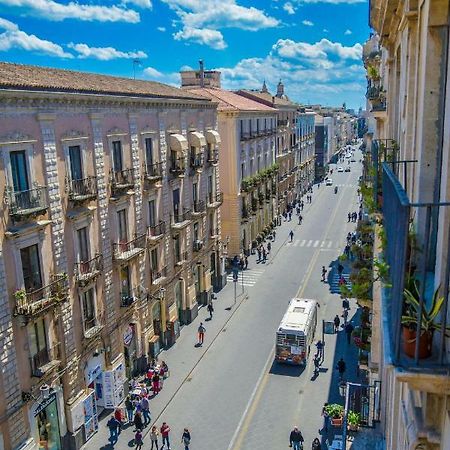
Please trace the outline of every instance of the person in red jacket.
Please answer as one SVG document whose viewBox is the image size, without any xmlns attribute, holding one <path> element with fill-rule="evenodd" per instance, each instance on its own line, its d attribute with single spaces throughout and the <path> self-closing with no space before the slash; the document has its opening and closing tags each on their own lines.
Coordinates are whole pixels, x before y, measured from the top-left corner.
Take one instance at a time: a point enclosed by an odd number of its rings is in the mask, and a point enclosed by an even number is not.
<svg viewBox="0 0 450 450">
<path fill-rule="evenodd" d="M 162 445 L 161 450 L 164 449 L 165 443 L 167 443 L 167 449 L 170 450 L 170 445 L 169 438 L 170 428 L 166 422 L 163 422 L 163 423 L 160 429 L 161 434 L 162 438 Z"/>
</svg>

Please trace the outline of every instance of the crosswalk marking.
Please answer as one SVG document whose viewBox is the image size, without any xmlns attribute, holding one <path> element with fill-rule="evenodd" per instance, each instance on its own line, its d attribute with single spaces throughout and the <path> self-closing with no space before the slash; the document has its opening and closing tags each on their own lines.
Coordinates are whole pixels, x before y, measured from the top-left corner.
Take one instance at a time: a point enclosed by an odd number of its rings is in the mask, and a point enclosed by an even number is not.
<svg viewBox="0 0 450 450">
<path fill-rule="evenodd" d="M 257 269 L 247 269 L 243 271 L 239 271 L 238 275 L 238 279 L 237 283 L 246 287 L 250 287 L 254 286 L 264 271 L 264 269 L 260 269 L 256 268 Z M 227 276 L 227 281 L 233 282 L 233 274 L 229 273 Z"/>
<path fill-rule="evenodd" d="M 313 248 L 335 248 L 340 249 L 342 246 L 341 242 L 336 241 L 336 242 L 329 240 L 304 240 L 296 239 L 291 242 L 287 241 L 287 246 L 297 247 L 302 248 L 306 247 Z"/>
<path fill-rule="evenodd" d="M 328 246 L 328 248 L 331 248 L 332 242 L 333 241 L 329 241 Z"/>
<path fill-rule="evenodd" d="M 332 276 L 330 282 L 330 291 L 333 293 L 340 293 L 339 278 L 340 278 L 338 273 L 337 270 L 333 270 Z M 345 281 L 348 288 L 351 288 L 352 285 L 349 279 L 349 274 L 344 272 L 342 275 Z"/>
<path fill-rule="evenodd" d="M 310 247 L 311 246 L 313 241 L 311 240 L 310 239 L 307 245 L 307 247 Z"/>
<path fill-rule="evenodd" d="M 300 246 L 301 247 L 303 247 L 305 245 L 306 241 L 307 240 L 302 240 Z"/>
<path fill-rule="evenodd" d="M 322 241 L 320 247 L 323 248 L 325 244 L 325 241 Z"/>
<path fill-rule="evenodd" d="M 318 246 L 320 241 L 318 240 L 315 241 L 313 246 L 316 247 Z"/>
</svg>

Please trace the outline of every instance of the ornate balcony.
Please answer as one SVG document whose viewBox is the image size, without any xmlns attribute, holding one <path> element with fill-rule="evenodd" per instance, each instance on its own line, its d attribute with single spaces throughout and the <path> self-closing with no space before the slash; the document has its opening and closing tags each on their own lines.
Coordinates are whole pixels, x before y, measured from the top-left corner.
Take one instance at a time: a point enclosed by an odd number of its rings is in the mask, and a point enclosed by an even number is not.
<svg viewBox="0 0 450 450">
<path fill-rule="evenodd" d="M 208 196 L 208 205 L 207 203 L 208 208 L 217 208 L 221 206 L 223 202 L 223 192 L 218 192 L 220 193 L 209 193 Z"/>
<path fill-rule="evenodd" d="M 254 215 L 258 209 L 258 200 L 256 198 L 252 198 L 251 201 L 252 209 Z"/>
<path fill-rule="evenodd" d="M 174 158 L 170 158 L 169 162 L 170 162 L 169 168 L 169 172 L 174 176 L 183 177 L 185 173 L 185 160 L 184 156 L 180 156 L 182 157 Z"/>
<path fill-rule="evenodd" d="M 205 202 L 200 200 L 193 203 L 192 216 L 198 216 L 203 215 L 206 211 L 206 206 Z"/>
<path fill-rule="evenodd" d="M 193 252 L 200 252 L 203 248 L 204 244 L 203 240 L 194 240 L 193 243 Z"/>
<path fill-rule="evenodd" d="M 165 266 L 157 270 L 155 269 L 151 269 L 151 281 L 152 285 L 158 285 L 164 282 L 164 281 L 167 277 L 167 266 Z"/>
<path fill-rule="evenodd" d="M 218 164 L 219 160 L 219 152 L 217 149 L 211 150 L 211 148 L 208 152 L 207 161 L 213 166 Z"/>
<path fill-rule="evenodd" d="M 41 186 L 33 189 L 22 191 L 13 191 L 10 187 L 7 192 L 7 202 L 9 206 L 9 214 L 14 219 L 22 219 L 29 216 L 36 216 L 44 214 L 48 210 L 47 187 Z"/>
<path fill-rule="evenodd" d="M 174 229 L 181 229 L 185 227 L 190 224 L 191 218 L 191 211 L 188 209 L 184 209 L 183 213 L 179 212 L 171 216 L 171 227 Z"/>
<path fill-rule="evenodd" d="M 241 216 L 242 222 L 247 222 L 249 218 L 250 215 L 247 207 L 244 205 L 242 208 L 242 214 Z"/>
<path fill-rule="evenodd" d="M 103 267 L 103 258 L 101 254 L 96 254 L 93 258 L 87 261 L 82 261 L 74 264 L 74 270 L 75 278 L 76 282 L 80 284 L 80 286 L 84 286 L 90 281 L 97 277 L 100 273 Z"/>
<path fill-rule="evenodd" d="M 138 299 L 133 295 L 126 294 L 122 293 L 121 296 L 120 303 L 120 307 L 125 308 L 127 308 L 134 305 L 134 304 Z"/>
<path fill-rule="evenodd" d="M 178 254 L 176 254 L 174 255 L 175 259 L 175 267 L 180 266 L 187 262 L 188 260 L 188 252 L 184 251 L 186 252 L 181 252 Z"/>
<path fill-rule="evenodd" d="M 251 138 L 251 133 L 247 132 L 241 132 L 241 135 L 240 140 L 243 141 L 247 140 Z"/>
<path fill-rule="evenodd" d="M 104 322 L 103 315 L 100 315 L 84 321 L 84 338 L 87 340 L 93 340 L 98 337 L 99 337 L 104 327 Z"/>
<path fill-rule="evenodd" d="M 164 235 L 166 231 L 166 224 L 164 221 L 160 221 L 159 223 L 153 226 L 149 226 L 147 229 L 147 235 L 149 242 L 156 241 L 162 238 Z"/>
<path fill-rule="evenodd" d="M 145 251 L 146 245 L 146 234 L 142 234 L 127 242 L 113 243 L 113 251 L 114 259 L 121 262 L 129 260 L 139 255 Z"/>
<path fill-rule="evenodd" d="M 51 277 L 51 282 L 47 285 L 27 292 L 24 288 L 19 290 L 14 293 L 15 305 L 15 315 L 25 316 L 27 319 L 38 315 L 60 304 L 68 299 L 68 289 L 67 274 L 58 274 Z"/>
<path fill-rule="evenodd" d="M 201 172 L 203 168 L 204 164 L 204 153 L 202 152 L 196 152 L 191 155 L 190 162 L 190 164 L 191 168 L 197 172 Z"/>
<path fill-rule="evenodd" d="M 32 377 L 41 378 L 59 366 L 61 362 L 60 346 L 59 342 L 52 347 L 48 348 L 46 347 L 40 350 L 36 353 L 30 357 L 30 363 L 31 367 Z"/>
<path fill-rule="evenodd" d="M 71 180 L 67 180 L 69 199 L 73 202 L 81 203 L 87 201 L 97 198 L 97 184 L 95 176 L 90 176 L 83 179 Z"/>
<path fill-rule="evenodd" d="M 112 193 L 115 195 L 119 195 L 125 191 L 134 188 L 134 169 L 126 169 L 118 171 L 111 170 L 111 183 Z"/>
<path fill-rule="evenodd" d="M 161 180 L 163 176 L 163 169 L 162 164 L 163 163 L 159 162 L 158 163 L 148 164 L 144 165 L 145 174 L 145 178 L 148 182 L 153 183 L 155 183 Z"/>
<path fill-rule="evenodd" d="M 211 227 L 210 230 L 210 238 L 215 239 L 220 237 L 220 231 L 218 227 Z"/>
</svg>

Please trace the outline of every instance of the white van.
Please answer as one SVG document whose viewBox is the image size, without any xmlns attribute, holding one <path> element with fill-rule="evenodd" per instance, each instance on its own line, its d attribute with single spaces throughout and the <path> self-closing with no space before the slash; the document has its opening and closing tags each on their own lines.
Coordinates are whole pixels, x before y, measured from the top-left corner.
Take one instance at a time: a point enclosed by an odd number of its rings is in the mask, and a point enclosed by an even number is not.
<svg viewBox="0 0 450 450">
<path fill-rule="evenodd" d="M 298 365 L 305 364 L 310 352 L 310 347 L 313 342 L 317 323 L 317 313 L 318 303 L 316 300 L 295 298 L 290 301 L 287 310 L 276 332 L 276 344 L 275 357 L 276 361 Z"/>
</svg>

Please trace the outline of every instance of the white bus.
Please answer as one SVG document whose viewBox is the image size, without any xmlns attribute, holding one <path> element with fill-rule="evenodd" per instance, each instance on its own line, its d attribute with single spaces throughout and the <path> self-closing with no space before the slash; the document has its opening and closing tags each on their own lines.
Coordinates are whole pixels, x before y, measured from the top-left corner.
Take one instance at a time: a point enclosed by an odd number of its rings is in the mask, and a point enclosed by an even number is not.
<svg viewBox="0 0 450 450">
<path fill-rule="evenodd" d="M 276 346 L 275 357 L 276 361 L 298 365 L 306 363 L 310 351 L 310 347 L 313 342 L 317 323 L 317 311 L 318 303 L 316 300 L 295 298 L 290 301 L 287 310 L 276 333 Z"/>
</svg>

